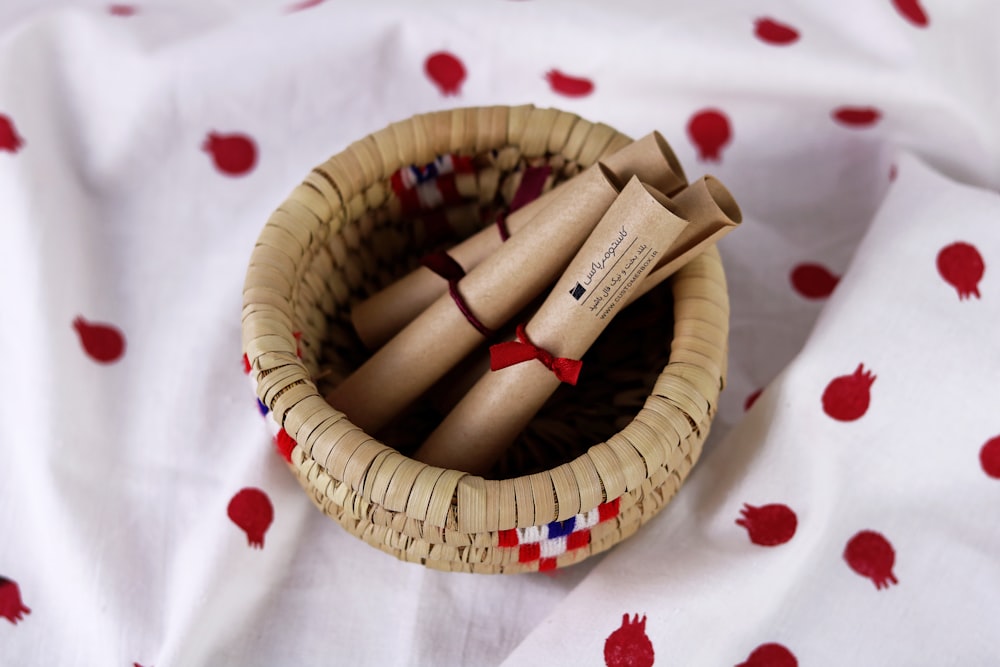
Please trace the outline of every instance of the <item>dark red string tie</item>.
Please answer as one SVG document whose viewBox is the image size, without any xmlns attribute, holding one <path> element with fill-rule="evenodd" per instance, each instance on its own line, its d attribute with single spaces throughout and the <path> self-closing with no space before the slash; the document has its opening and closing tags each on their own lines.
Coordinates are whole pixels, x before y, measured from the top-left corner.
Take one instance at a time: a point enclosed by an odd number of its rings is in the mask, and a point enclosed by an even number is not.
<svg viewBox="0 0 1000 667">
<path fill-rule="evenodd" d="M 546 350 L 531 343 L 526 334 L 525 325 L 521 324 L 516 327 L 517 341 L 507 341 L 492 345 L 490 349 L 491 370 L 496 371 L 512 365 L 536 359 L 555 374 L 558 379 L 571 385 L 576 385 L 582 366 L 582 360 L 555 357 Z"/>
<path fill-rule="evenodd" d="M 484 337 L 489 337 L 493 335 L 494 331 L 482 323 L 471 311 L 458 289 L 458 283 L 465 275 L 465 270 L 454 258 L 444 251 L 438 251 L 427 254 L 421 258 L 421 264 L 443 278 L 448 281 L 449 294 L 459 310 L 470 324 Z"/>
<path fill-rule="evenodd" d="M 506 222 L 507 214 L 512 213 L 540 196 L 545 185 L 546 181 L 552 170 L 548 164 L 540 167 L 528 167 L 524 173 L 507 212 L 502 212 L 497 216 L 495 223 L 502 241 L 509 240 L 510 234 Z"/>
<path fill-rule="evenodd" d="M 506 214 L 502 212 L 497 215 L 495 222 L 500 237 L 503 242 L 507 241 L 510 237 L 510 233 L 506 223 Z"/>
</svg>

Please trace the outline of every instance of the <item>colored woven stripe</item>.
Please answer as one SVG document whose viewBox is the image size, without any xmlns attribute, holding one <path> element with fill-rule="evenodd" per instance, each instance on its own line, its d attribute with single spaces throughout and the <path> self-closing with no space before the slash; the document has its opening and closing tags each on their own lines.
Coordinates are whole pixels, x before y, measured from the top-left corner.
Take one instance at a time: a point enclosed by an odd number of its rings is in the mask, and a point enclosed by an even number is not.
<svg viewBox="0 0 1000 667">
<path fill-rule="evenodd" d="M 571 517 L 570 519 L 560 522 L 556 521 L 548 524 L 548 536 L 550 539 L 567 535 L 573 532 L 576 521 L 576 517 Z"/>
<path fill-rule="evenodd" d="M 252 390 L 256 395 L 256 382 L 252 374 L 252 368 L 246 353 L 243 356 L 243 362 L 244 374 L 248 376 Z M 268 407 L 257 397 L 257 402 L 258 410 L 262 416 L 266 416 L 269 411 Z"/>
<path fill-rule="evenodd" d="M 296 444 L 295 441 L 282 427 L 275 438 L 275 442 L 277 450 L 288 463 L 291 463 L 291 453 Z"/>
<path fill-rule="evenodd" d="M 603 522 L 614 518 L 618 516 L 620 507 L 620 498 L 617 498 L 612 501 L 610 501 L 601 505 L 597 508 L 599 513 L 599 522 Z"/>
<path fill-rule="evenodd" d="M 519 557 L 518 559 L 520 563 L 526 563 L 531 562 L 540 558 L 540 545 L 536 543 L 520 545 L 519 550 Z"/>
<path fill-rule="evenodd" d="M 456 186 L 456 175 L 474 173 L 474 167 L 470 156 L 445 155 L 423 166 L 406 166 L 396 171 L 390 178 L 391 188 L 399 200 L 404 213 L 433 210 L 459 202 L 462 198 Z"/>
<path fill-rule="evenodd" d="M 519 542 L 518 534 L 516 529 L 500 530 L 498 536 L 498 546 L 503 547 L 513 547 L 518 546 Z"/>
<path fill-rule="evenodd" d="M 579 514 L 562 521 L 557 521 L 541 526 L 532 526 L 524 528 L 498 531 L 498 547 L 518 548 L 518 562 L 522 564 L 540 560 L 539 570 L 543 569 L 541 563 L 548 563 L 553 569 L 556 558 L 565 553 L 590 546 L 591 540 L 591 528 L 599 523 L 615 519 L 620 513 L 620 499 L 616 499 L 603 504 L 588 512 Z"/>
<path fill-rule="evenodd" d="M 277 451 L 287 462 L 291 463 L 291 452 L 297 443 L 274 419 L 266 418 L 265 423 Z M 248 377 L 252 391 L 256 399 L 258 410 L 263 417 L 267 417 L 271 413 L 269 409 L 257 395 L 257 387 L 256 376 L 252 371 L 252 367 L 246 354 L 242 357 L 244 374 Z M 298 357 L 302 358 L 301 343 L 302 332 L 293 332 L 293 336 L 296 342 L 296 353 Z"/>
<path fill-rule="evenodd" d="M 589 529 L 575 532 L 567 536 L 566 546 L 566 550 L 570 551 L 588 546 L 591 540 L 591 533 Z"/>
<path fill-rule="evenodd" d="M 444 175 L 456 173 L 472 173 L 474 169 L 471 157 L 447 154 L 438 158 L 432 162 L 422 166 L 410 166 L 404 167 L 397 172 L 401 186 L 408 189 L 437 178 Z"/>
</svg>

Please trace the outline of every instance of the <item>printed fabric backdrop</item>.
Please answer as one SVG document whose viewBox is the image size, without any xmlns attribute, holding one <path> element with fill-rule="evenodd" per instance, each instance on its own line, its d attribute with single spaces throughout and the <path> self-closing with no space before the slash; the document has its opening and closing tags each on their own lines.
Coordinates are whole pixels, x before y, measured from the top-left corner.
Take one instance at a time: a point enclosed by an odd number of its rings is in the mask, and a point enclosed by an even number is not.
<svg viewBox="0 0 1000 667">
<path fill-rule="evenodd" d="M 253 0 L 98 2 L 8 0 L 0 6 L 0 338 L 7 388 L 0 406 L 0 663 L 13 666 L 550 665 L 779 667 L 829 665 L 988 666 L 1000 662 L 1000 383 L 1000 95 L 1000 5 L 990 0 L 777 0 L 381 2 Z M 555 573 L 501 576 L 445 574 L 397 561 L 350 536 L 313 507 L 276 451 L 239 361 L 241 290 L 249 253 L 269 214 L 310 169 L 352 141 L 415 113 L 458 106 L 525 103 L 562 108 L 637 137 L 658 129 L 672 145 L 691 179 L 711 172 L 731 189 L 745 213 L 742 227 L 720 242 L 732 306 L 728 386 L 702 458 L 672 503 L 634 536 L 607 553 Z"/>
</svg>

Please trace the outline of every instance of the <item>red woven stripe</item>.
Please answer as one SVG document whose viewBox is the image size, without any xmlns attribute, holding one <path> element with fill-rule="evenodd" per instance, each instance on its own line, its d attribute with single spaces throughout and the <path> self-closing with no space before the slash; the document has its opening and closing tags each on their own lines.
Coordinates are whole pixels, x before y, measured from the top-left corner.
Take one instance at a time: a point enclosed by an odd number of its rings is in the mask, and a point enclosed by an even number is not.
<svg viewBox="0 0 1000 667">
<path fill-rule="evenodd" d="M 455 175 L 450 173 L 448 175 L 440 176 L 436 179 L 436 185 L 442 197 L 444 207 L 461 201 L 461 196 L 457 189 Z"/>
<path fill-rule="evenodd" d="M 525 563 L 540 559 L 540 543 L 532 543 L 530 544 L 525 544 L 520 546 L 519 551 L 519 563 Z"/>
<path fill-rule="evenodd" d="M 277 450 L 288 463 L 291 463 L 291 453 L 296 444 L 295 440 L 282 428 L 275 438 L 275 442 Z"/>
<path fill-rule="evenodd" d="M 555 558 L 544 558 L 539 560 L 539 572 L 550 571 L 556 569 L 557 563 Z"/>
<path fill-rule="evenodd" d="M 243 361 L 244 373 L 247 374 L 251 373 L 252 368 L 249 360 L 247 354 L 243 354 Z"/>
<path fill-rule="evenodd" d="M 588 529 L 587 529 L 570 533 L 567 537 L 567 551 L 569 551 L 585 547 L 590 544 L 590 530 Z"/>
<path fill-rule="evenodd" d="M 404 214 L 412 213 L 421 210 L 422 208 L 416 189 L 404 189 L 401 192 L 397 192 L 401 205 L 402 210 Z"/>
<path fill-rule="evenodd" d="M 391 190 L 400 198 L 407 190 L 407 189 L 402 179 L 401 170 L 398 170 L 393 173 L 390 179 Z"/>
<path fill-rule="evenodd" d="M 469 173 L 474 173 L 474 168 L 473 162 L 471 156 L 467 156 L 454 154 L 452 156 L 453 171 L 458 174 Z"/>
<path fill-rule="evenodd" d="M 510 529 L 508 530 L 503 530 L 499 531 L 498 540 L 498 547 L 513 547 L 518 545 L 519 543 L 518 537 L 516 529 Z"/>
<path fill-rule="evenodd" d="M 599 521 L 601 522 L 612 519 L 618 516 L 620 507 L 620 498 L 618 498 L 603 504 L 598 507 L 599 513 Z"/>
</svg>

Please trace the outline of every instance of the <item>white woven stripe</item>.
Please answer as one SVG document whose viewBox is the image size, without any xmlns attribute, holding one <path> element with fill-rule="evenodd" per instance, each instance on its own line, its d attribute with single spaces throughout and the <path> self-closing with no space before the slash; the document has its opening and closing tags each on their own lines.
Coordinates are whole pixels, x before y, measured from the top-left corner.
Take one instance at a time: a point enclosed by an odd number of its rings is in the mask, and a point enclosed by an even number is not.
<svg viewBox="0 0 1000 667">
<path fill-rule="evenodd" d="M 599 523 L 599 511 L 596 507 L 585 514 L 576 515 L 576 523 L 574 527 L 574 532 L 582 529 L 591 528 Z"/>
<path fill-rule="evenodd" d="M 553 558 L 566 552 L 567 550 L 567 536 L 561 536 L 561 537 L 545 540 L 540 543 L 540 554 L 542 558 Z"/>
<path fill-rule="evenodd" d="M 443 197 L 438 187 L 436 179 L 416 185 L 416 192 L 422 208 L 425 209 L 432 209 L 436 208 L 444 203 Z"/>
<path fill-rule="evenodd" d="M 547 538 L 548 532 L 548 527 L 547 526 L 533 526 L 522 529 L 518 529 L 518 534 L 519 542 L 523 544 L 539 542 Z"/>
<path fill-rule="evenodd" d="M 400 172 L 400 179 L 405 189 L 411 189 L 416 185 L 418 176 L 417 175 L 417 169 L 413 166 L 402 169 Z"/>
</svg>

